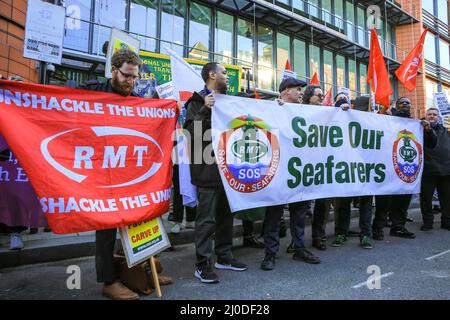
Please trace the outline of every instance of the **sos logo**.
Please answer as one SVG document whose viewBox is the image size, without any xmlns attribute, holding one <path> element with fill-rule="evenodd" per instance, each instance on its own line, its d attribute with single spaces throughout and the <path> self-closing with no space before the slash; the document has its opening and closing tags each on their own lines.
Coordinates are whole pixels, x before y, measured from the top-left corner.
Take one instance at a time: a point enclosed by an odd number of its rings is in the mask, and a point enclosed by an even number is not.
<svg viewBox="0 0 450 320">
<path fill-rule="evenodd" d="M 416 140 L 415 136 L 410 132 L 405 129 L 399 132 L 397 139 L 394 143 L 393 148 L 393 161 L 394 169 L 399 178 L 403 181 L 407 183 L 413 183 L 417 178 L 420 172 L 422 166 L 423 158 L 423 154 L 422 147 Z"/>
<path fill-rule="evenodd" d="M 219 169 L 225 177 L 230 187 L 239 192 L 247 193 L 259 191 L 269 185 L 275 174 L 279 165 L 280 155 L 280 151 L 278 139 L 270 130 L 267 124 L 261 119 L 249 115 L 235 118 L 230 123 L 230 129 L 222 133 L 219 143 L 217 154 Z"/>
</svg>

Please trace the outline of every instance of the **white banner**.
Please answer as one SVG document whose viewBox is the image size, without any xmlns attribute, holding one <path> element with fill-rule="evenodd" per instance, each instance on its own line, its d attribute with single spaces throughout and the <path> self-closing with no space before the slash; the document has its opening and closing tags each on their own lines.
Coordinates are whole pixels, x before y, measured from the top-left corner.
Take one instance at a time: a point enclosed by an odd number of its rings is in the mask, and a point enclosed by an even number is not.
<svg viewBox="0 0 450 320">
<path fill-rule="evenodd" d="M 217 95 L 212 118 L 213 133 L 213 148 L 232 212 L 246 209 L 322 198 L 388 194 L 410 194 L 419 192 L 423 163 L 423 130 L 419 121 L 352 110 L 344 111 L 339 108 L 292 104 L 279 105 L 274 101 L 257 100 L 221 95 Z"/>
</svg>

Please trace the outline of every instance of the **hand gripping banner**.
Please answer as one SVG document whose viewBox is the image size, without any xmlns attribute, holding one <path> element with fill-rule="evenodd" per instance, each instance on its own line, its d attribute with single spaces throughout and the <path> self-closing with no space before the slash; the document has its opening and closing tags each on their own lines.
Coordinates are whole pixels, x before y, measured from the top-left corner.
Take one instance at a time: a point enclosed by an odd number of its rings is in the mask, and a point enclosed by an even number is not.
<svg viewBox="0 0 450 320">
<path fill-rule="evenodd" d="M 176 102 L 172 100 L 160 100 L 121 96 L 116 94 L 72 89 L 63 87 L 36 85 L 7 81 L 0 81 L 0 131 L 23 167 L 38 197 L 52 231 L 60 234 L 121 227 L 159 216 L 169 209 L 172 167 L 171 154 L 173 143 L 171 138 L 177 118 Z"/>
</svg>

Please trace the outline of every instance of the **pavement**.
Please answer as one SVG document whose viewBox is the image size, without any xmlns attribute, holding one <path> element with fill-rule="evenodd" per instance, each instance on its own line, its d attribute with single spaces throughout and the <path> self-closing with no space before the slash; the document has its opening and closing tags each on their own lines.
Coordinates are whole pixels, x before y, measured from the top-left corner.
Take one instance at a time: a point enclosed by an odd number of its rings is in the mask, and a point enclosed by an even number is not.
<svg viewBox="0 0 450 320">
<path fill-rule="evenodd" d="M 423 232 L 419 230 L 421 223 L 420 209 L 411 209 L 409 215 L 415 222 L 407 223 L 407 228 L 416 233 L 417 239 L 407 239 L 390 237 L 386 228 L 384 241 L 372 241 L 374 248 L 370 250 L 360 248 L 358 238 L 352 238 L 340 248 L 334 248 L 330 246 L 333 239 L 334 223 L 327 223 L 328 246 L 327 252 L 309 249 L 323 261 L 320 265 L 312 265 L 293 260 L 285 251 L 290 241 L 290 235 L 282 239 L 275 270 L 271 271 L 260 270 L 260 263 L 264 255 L 264 250 L 241 247 L 241 238 L 234 239 L 234 254 L 236 258 L 246 263 L 249 269 L 244 272 L 217 270 L 221 281 L 217 284 L 201 284 L 194 276 L 195 253 L 193 244 L 182 244 L 175 246 L 176 251 L 160 253 L 159 258 L 164 267 L 163 275 L 173 276 L 174 284 L 162 287 L 163 300 L 217 300 L 301 300 L 356 299 L 371 300 L 386 299 L 390 300 L 401 299 L 411 300 L 422 299 L 450 300 L 450 231 L 439 229 L 439 223 L 435 223 L 433 232 Z M 19 299 L 65 299 L 74 300 L 85 299 L 89 300 L 104 299 L 101 295 L 101 285 L 96 283 L 94 258 L 92 256 L 53 262 L 0 269 L 0 300 Z M 71 274 L 67 269 L 71 266 L 80 267 L 81 283 L 80 289 L 68 290 L 67 283 Z M 141 300 L 159 300 L 154 293 L 148 296 L 141 296 Z M 306 228 L 306 246 L 310 248 L 310 228 Z M 357 231 L 358 219 L 353 218 L 352 229 Z"/>
</svg>

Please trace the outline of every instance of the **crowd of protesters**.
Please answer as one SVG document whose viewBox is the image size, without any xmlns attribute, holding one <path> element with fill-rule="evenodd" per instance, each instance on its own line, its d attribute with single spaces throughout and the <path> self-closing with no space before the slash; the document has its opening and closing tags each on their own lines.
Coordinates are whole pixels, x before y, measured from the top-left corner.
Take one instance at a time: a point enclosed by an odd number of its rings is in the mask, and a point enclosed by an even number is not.
<svg viewBox="0 0 450 320">
<path fill-rule="evenodd" d="M 264 249 L 265 255 L 261 257 L 261 270 L 274 270 L 276 265 L 276 256 L 280 249 L 280 236 L 283 236 L 284 210 L 288 208 L 291 241 L 286 251 L 296 260 L 311 264 L 321 264 L 320 257 L 307 248 L 305 241 L 306 219 L 312 214 L 312 247 L 320 251 L 328 250 L 325 229 L 331 207 L 334 213 L 335 225 L 335 237 L 330 246 L 337 247 L 344 245 L 351 234 L 350 227 L 352 201 L 357 201 L 359 209 L 359 228 L 360 246 L 364 249 L 372 249 L 372 240 L 384 240 L 383 229 L 390 224 L 390 236 L 414 239 L 415 235 L 406 228 L 407 212 L 411 202 L 412 194 L 398 195 L 362 196 L 355 198 L 325 198 L 260 208 L 265 212 L 262 235 L 263 241 L 258 240 L 254 232 L 252 219 L 242 217 L 244 230 L 244 246 Z M 173 183 L 174 187 L 173 204 L 169 219 L 173 224 L 170 232 L 179 233 L 186 210 L 186 228 L 194 228 L 195 238 L 196 266 L 193 275 L 203 283 L 218 283 L 219 278 L 214 269 L 228 270 L 241 272 L 247 270 L 247 265 L 233 257 L 232 249 L 233 221 L 235 216 L 231 213 L 228 201 L 216 163 L 208 163 L 202 158 L 202 163 L 192 163 L 190 167 L 192 184 L 197 188 L 198 203 L 196 208 L 184 207 L 179 192 L 178 167 L 174 166 Z M 450 132 L 441 125 L 438 108 L 429 108 L 421 122 L 424 132 L 424 163 L 420 199 L 420 207 L 423 219 L 422 231 L 431 231 L 434 225 L 435 209 L 432 204 L 434 191 L 437 190 L 440 203 L 441 220 L 440 227 L 450 231 Z M 204 65 L 201 75 L 206 84 L 202 90 L 194 93 L 185 105 L 187 114 L 183 129 L 189 131 L 191 140 L 201 141 L 204 153 L 211 143 L 203 139 L 204 132 L 211 128 L 211 116 L 215 103 L 215 93 L 225 94 L 228 86 L 228 76 L 225 67 L 219 63 L 211 62 Z M 113 299 L 137 299 L 139 295 L 122 284 L 116 272 L 113 259 L 116 229 L 96 230 L 96 252 L 95 259 L 98 282 L 103 283 L 103 294 Z M 133 89 L 139 76 L 140 58 L 129 50 L 120 50 L 112 56 L 112 78 L 105 82 L 91 81 L 80 87 L 89 90 L 120 94 L 124 100 L 134 95 Z M 324 99 L 323 89 L 316 85 L 310 85 L 299 79 L 285 78 L 279 86 L 278 102 L 281 107 L 286 103 L 304 104 L 321 106 Z M 361 96 L 351 101 L 345 93 L 339 92 L 334 99 L 334 107 L 346 111 L 350 109 L 370 111 L 370 96 Z M 396 117 L 411 118 L 411 100 L 402 96 L 386 114 Z M 0 161 L 6 161 L 10 156 L 9 150 L 5 147 L 0 153 Z M 194 130 L 194 126 L 200 123 L 202 130 Z M 248 93 L 240 96 L 252 97 Z M 21 226 L 9 225 L 13 229 Z M 21 249 L 22 244 L 13 249 Z M 376 207 L 373 213 L 373 201 Z"/>
</svg>

